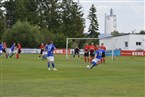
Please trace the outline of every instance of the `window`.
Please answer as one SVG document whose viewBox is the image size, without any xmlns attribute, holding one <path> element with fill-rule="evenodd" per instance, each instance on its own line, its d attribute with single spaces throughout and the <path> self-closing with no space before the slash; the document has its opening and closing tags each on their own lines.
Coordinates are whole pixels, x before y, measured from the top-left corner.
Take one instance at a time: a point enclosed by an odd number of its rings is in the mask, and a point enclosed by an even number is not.
<svg viewBox="0 0 145 97">
<path fill-rule="evenodd" d="M 125 42 L 125 47 L 128 47 L 128 42 Z"/>
<path fill-rule="evenodd" d="M 139 46 L 141 45 L 141 42 L 136 42 L 136 45 Z"/>
</svg>

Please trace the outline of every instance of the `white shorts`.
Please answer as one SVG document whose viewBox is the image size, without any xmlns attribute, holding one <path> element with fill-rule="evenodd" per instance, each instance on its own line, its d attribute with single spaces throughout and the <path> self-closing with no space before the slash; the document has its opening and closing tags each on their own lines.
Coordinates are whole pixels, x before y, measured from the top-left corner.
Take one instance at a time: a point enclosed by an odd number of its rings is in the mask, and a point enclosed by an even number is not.
<svg viewBox="0 0 145 97">
<path fill-rule="evenodd" d="M 14 51 L 9 50 L 9 54 L 14 53 Z"/>
<path fill-rule="evenodd" d="M 96 58 L 91 61 L 97 63 L 101 60 Z"/>
<path fill-rule="evenodd" d="M 42 54 L 43 56 L 48 54 L 47 53 L 46 51 L 45 51 L 44 50 Z"/>
<path fill-rule="evenodd" d="M 48 56 L 47 59 L 49 61 L 54 61 L 54 56 Z"/>
<path fill-rule="evenodd" d="M 0 50 L 0 54 L 2 54 L 2 50 Z"/>
</svg>

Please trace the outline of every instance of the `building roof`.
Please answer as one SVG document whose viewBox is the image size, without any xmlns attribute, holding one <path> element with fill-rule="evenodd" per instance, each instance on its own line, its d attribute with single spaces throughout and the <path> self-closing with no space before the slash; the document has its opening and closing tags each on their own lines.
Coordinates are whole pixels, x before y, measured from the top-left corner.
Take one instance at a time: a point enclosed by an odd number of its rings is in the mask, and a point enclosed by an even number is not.
<svg viewBox="0 0 145 97">
<path fill-rule="evenodd" d="M 121 33 L 121 34 L 117 36 L 111 36 L 113 35 L 108 36 L 110 35 L 106 36 L 108 35 L 103 35 L 98 38 L 100 39 L 110 38 L 123 36 L 132 35 L 145 35 L 145 34 L 141 34 L 137 33 L 134 34 L 130 33 Z"/>
<path fill-rule="evenodd" d="M 101 34 L 97 37 L 100 39 L 108 37 L 109 37 L 113 36 L 109 34 Z"/>
</svg>

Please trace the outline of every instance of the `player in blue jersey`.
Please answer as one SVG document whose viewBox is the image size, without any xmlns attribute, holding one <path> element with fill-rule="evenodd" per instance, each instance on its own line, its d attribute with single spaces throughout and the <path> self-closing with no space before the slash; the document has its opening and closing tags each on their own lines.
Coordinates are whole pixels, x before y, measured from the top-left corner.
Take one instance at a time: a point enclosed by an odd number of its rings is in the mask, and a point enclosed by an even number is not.
<svg viewBox="0 0 145 97">
<path fill-rule="evenodd" d="M 95 51 L 95 56 L 93 60 L 92 61 L 92 66 L 89 68 L 91 69 L 95 66 L 97 66 L 99 62 L 102 58 L 102 54 L 106 51 L 104 50 L 99 47 L 99 48 L 100 49 Z"/>
<path fill-rule="evenodd" d="M 48 65 L 48 70 L 50 70 L 50 64 L 52 64 L 52 69 L 56 71 L 57 69 L 55 67 L 54 60 L 54 56 L 53 52 L 56 48 L 54 45 L 52 40 L 48 41 L 50 42 L 50 44 L 45 46 L 45 50 L 47 51 L 47 55 Z"/>
<path fill-rule="evenodd" d="M 3 43 L 1 43 L 0 46 L 0 57 L 2 55 L 3 45 Z"/>
<path fill-rule="evenodd" d="M 14 54 L 15 47 L 15 43 L 14 42 L 10 49 L 9 56 L 11 59 Z"/>
</svg>

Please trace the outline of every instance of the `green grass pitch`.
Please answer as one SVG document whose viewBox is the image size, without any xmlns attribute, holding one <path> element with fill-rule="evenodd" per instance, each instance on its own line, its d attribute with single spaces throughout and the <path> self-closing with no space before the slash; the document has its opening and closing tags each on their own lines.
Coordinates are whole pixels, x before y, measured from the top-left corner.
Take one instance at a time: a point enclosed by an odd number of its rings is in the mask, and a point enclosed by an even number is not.
<svg viewBox="0 0 145 97">
<path fill-rule="evenodd" d="M 47 60 L 38 60 L 38 54 L 22 54 L 18 60 L 13 57 L 12 59 L 5 59 L 3 54 L 0 58 L 0 97 L 145 97 L 144 93 L 145 91 L 144 86 L 145 88 L 145 70 L 144 72 L 145 66 L 144 62 L 145 58 L 143 57 L 115 57 L 115 61 L 111 61 L 111 57 L 107 57 L 107 59 L 106 64 L 101 64 L 96 67 L 95 66 L 92 70 L 86 69 L 86 64 L 84 64 L 83 60 L 83 56 L 81 56 L 81 59 L 75 58 L 71 58 L 67 60 L 65 59 L 65 55 L 55 55 L 55 64 L 58 71 L 48 71 L 47 66 Z"/>
</svg>

